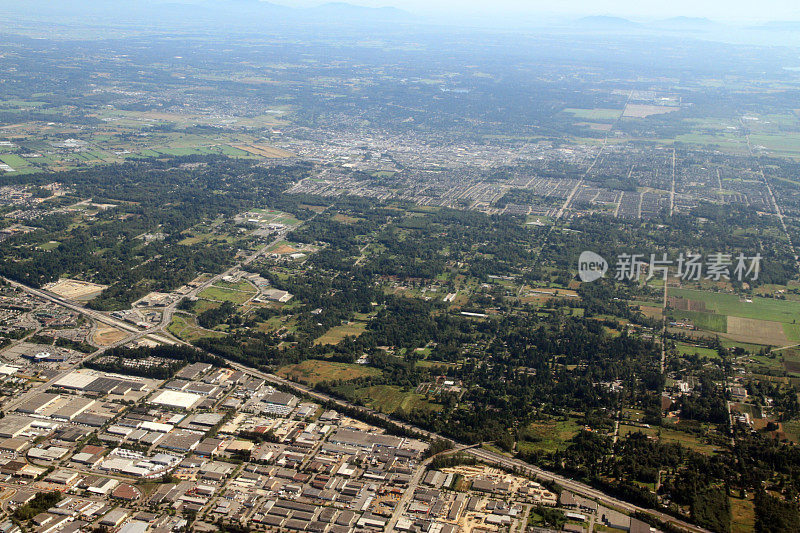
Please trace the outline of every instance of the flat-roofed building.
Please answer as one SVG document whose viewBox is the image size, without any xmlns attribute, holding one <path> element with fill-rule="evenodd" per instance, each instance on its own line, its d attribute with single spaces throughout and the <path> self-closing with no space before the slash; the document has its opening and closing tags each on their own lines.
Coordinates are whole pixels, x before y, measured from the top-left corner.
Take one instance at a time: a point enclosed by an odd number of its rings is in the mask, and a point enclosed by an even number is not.
<svg viewBox="0 0 800 533">
<path fill-rule="evenodd" d="M 192 382 L 183 389 L 183 390 L 187 392 L 199 394 L 206 396 L 210 395 L 217 391 L 218 387 L 215 385 L 199 382 Z"/>
<path fill-rule="evenodd" d="M 16 438 L 8 438 L 0 442 L 0 450 L 4 451 L 19 452 L 23 449 L 30 444 L 30 440 L 21 436 Z"/>
<path fill-rule="evenodd" d="M 149 402 L 157 405 L 161 405 L 169 407 L 184 409 L 190 409 L 202 400 L 202 396 L 197 394 L 170 390 L 162 390 L 155 395 Z"/>
<path fill-rule="evenodd" d="M 367 449 L 371 449 L 375 447 L 385 447 L 398 448 L 403 444 L 403 439 L 395 436 L 380 434 L 373 434 L 340 428 L 328 439 L 331 443 Z"/>
<path fill-rule="evenodd" d="M 37 414 L 44 410 L 55 402 L 61 397 L 59 394 L 45 393 L 40 393 L 25 401 L 15 409 L 18 412 L 26 414 Z"/>
<path fill-rule="evenodd" d="M 167 434 L 158 444 L 158 447 L 170 450 L 186 453 L 195 449 L 202 439 L 201 435 L 184 431 L 178 430 Z"/>
<path fill-rule="evenodd" d="M 77 397 L 69 400 L 69 402 L 52 414 L 52 419 L 70 421 L 91 407 L 96 404 L 96 400 L 88 398 Z"/>
<path fill-rule="evenodd" d="M 108 478 L 98 478 L 90 484 L 87 488 L 88 491 L 97 494 L 105 496 L 119 484 L 119 480 Z"/>
<path fill-rule="evenodd" d="M 208 363 L 194 363 L 185 367 L 179 371 L 175 374 L 175 378 L 189 380 L 193 380 L 201 374 L 209 370 L 214 366 Z"/>
<path fill-rule="evenodd" d="M 202 413 L 193 417 L 191 423 L 195 425 L 207 427 L 212 427 L 216 425 L 222 421 L 225 416 L 219 413 Z"/>
<path fill-rule="evenodd" d="M 0 420 L 0 438 L 13 438 L 19 436 L 30 428 L 31 424 L 31 420 L 20 416 L 6 416 Z"/>
<path fill-rule="evenodd" d="M 97 379 L 98 376 L 93 372 L 89 371 L 74 371 L 61 378 L 54 383 L 54 386 L 74 390 L 83 390 L 87 386 Z"/>
<path fill-rule="evenodd" d="M 62 458 L 68 454 L 70 450 L 66 448 L 55 446 L 51 446 L 46 448 L 35 447 L 28 450 L 27 455 L 30 459 L 34 459 L 42 461 L 56 461 Z"/>
<path fill-rule="evenodd" d="M 45 477 L 45 481 L 56 484 L 62 485 L 73 486 L 79 479 L 81 475 L 77 472 L 61 469 L 52 472 Z"/>
<path fill-rule="evenodd" d="M 117 527 L 129 516 L 129 512 L 126 510 L 117 508 L 111 511 L 104 516 L 100 521 L 100 525 L 111 527 Z"/>
<path fill-rule="evenodd" d="M 140 426 L 141 429 L 149 431 L 153 431 L 163 433 L 167 433 L 175 427 L 171 424 L 152 422 L 143 422 Z"/>
</svg>

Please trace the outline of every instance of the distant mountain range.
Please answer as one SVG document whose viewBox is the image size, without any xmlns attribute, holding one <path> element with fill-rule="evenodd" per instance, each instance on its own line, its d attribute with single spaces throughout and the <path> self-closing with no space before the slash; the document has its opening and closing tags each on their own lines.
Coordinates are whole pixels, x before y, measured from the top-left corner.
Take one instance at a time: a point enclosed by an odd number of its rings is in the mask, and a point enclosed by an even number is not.
<svg viewBox="0 0 800 533">
<path fill-rule="evenodd" d="M 418 18 L 410 13 L 394 7 L 373 8 L 341 2 L 331 2 L 312 7 L 292 7 L 259 0 L 76 0 L 69 2 L 54 0 L 27 0 L 23 2 L 7 2 L 0 0 L 0 13 L 18 13 L 22 18 L 33 17 L 61 22 L 77 22 L 82 20 L 89 24 L 95 24 L 104 21 L 140 22 L 148 26 L 163 26 L 171 24 L 186 25 L 198 22 L 204 24 L 215 21 L 220 24 L 249 27 L 280 22 L 301 23 L 371 23 L 412 21 Z"/>
<path fill-rule="evenodd" d="M 12 21 L 27 20 L 60 24 L 121 26 L 166 31 L 173 29 L 217 29 L 223 32 L 236 30 L 253 31 L 269 28 L 301 27 L 308 24 L 335 28 L 342 25 L 376 27 L 398 24 L 427 24 L 473 27 L 509 27 L 547 30 L 633 34 L 659 33 L 673 35 L 683 34 L 725 40 L 734 35 L 775 33 L 779 42 L 787 41 L 789 33 L 800 33 L 800 21 L 778 21 L 748 26 L 723 24 L 706 18 L 681 16 L 652 21 L 641 22 L 618 16 L 598 15 L 577 18 L 559 17 L 541 18 L 532 13 L 527 17 L 496 16 L 488 17 L 458 15 L 433 17 L 419 16 L 395 7 L 367 7 L 339 1 L 325 3 L 312 7 L 294 7 L 261 0 L 101 0 L 27 0 L 23 1 L 0 0 L 0 15 Z"/>
<path fill-rule="evenodd" d="M 692 17 L 676 17 L 647 22 L 636 22 L 625 18 L 612 16 L 590 16 L 578 19 L 578 24 L 585 27 L 591 27 L 599 29 L 651 29 L 693 31 L 701 31 L 718 29 L 724 25 L 706 18 Z"/>
</svg>

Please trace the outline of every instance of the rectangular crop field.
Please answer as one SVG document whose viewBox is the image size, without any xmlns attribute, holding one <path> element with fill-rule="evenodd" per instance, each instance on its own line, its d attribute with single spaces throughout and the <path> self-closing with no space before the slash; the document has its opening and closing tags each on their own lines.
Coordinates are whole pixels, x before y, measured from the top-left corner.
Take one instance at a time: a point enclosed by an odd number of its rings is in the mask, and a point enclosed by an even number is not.
<svg viewBox="0 0 800 533">
<path fill-rule="evenodd" d="M 800 302 L 797 301 L 758 297 L 753 297 L 751 302 L 743 301 L 737 294 L 720 293 L 687 289 L 669 289 L 670 296 L 677 296 L 688 299 L 704 301 L 707 309 L 712 310 L 719 314 L 777 322 L 792 323 L 800 316 Z"/>
</svg>

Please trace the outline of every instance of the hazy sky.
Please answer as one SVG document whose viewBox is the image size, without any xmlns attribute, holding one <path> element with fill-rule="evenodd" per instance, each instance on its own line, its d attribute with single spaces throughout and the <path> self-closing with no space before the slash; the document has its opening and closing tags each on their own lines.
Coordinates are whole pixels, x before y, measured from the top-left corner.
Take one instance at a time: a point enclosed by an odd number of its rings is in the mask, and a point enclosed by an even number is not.
<svg viewBox="0 0 800 533">
<path fill-rule="evenodd" d="M 670 0 L 663 1 L 641 0 L 445 0 L 345 0 L 349 3 L 378 7 L 387 5 L 401 8 L 418 13 L 437 13 L 450 12 L 455 15 L 483 13 L 514 14 L 524 13 L 532 15 L 538 13 L 573 15 L 616 15 L 642 19 L 681 16 L 702 17 L 730 21 L 800 20 L 800 2 L 796 0 Z M 271 0 L 277 3 L 298 6 L 324 4 L 326 0 Z"/>
</svg>

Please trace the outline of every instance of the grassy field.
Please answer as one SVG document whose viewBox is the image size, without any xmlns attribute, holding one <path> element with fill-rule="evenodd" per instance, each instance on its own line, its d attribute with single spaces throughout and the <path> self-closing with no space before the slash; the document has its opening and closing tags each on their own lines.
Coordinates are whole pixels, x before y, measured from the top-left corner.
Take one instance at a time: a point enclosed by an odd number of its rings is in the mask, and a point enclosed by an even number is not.
<svg viewBox="0 0 800 533">
<path fill-rule="evenodd" d="M 55 241 L 49 241 L 49 242 L 38 245 L 37 248 L 41 250 L 47 251 L 51 251 L 57 248 L 60 244 L 59 242 Z"/>
<path fill-rule="evenodd" d="M 241 291 L 248 292 L 255 294 L 257 290 L 250 282 L 244 279 L 242 279 L 236 282 L 228 282 L 220 280 L 221 281 L 216 282 L 214 286 L 229 289 L 237 290 Z"/>
<path fill-rule="evenodd" d="M 674 141 L 690 144 L 711 145 L 717 146 L 722 150 L 728 153 L 745 154 L 748 150 L 745 138 L 726 131 L 717 133 L 709 132 L 699 133 L 683 134 L 675 136 Z"/>
<path fill-rule="evenodd" d="M 605 109 L 601 108 L 589 109 L 565 108 L 564 112 L 572 115 L 577 118 L 588 120 L 615 120 L 621 117 L 623 110 L 621 109 Z"/>
<path fill-rule="evenodd" d="M 209 309 L 216 308 L 222 305 L 218 302 L 214 301 L 199 299 L 193 303 L 191 310 L 194 314 L 199 314 Z"/>
<path fill-rule="evenodd" d="M 231 235 L 220 234 L 212 232 L 190 232 L 185 233 L 188 235 L 177 244 L 183 245 L 191 245 L 203 242 L 224 242 L 231 243 L 235 242 L 239 239 Z"/>
<path fill-rule="evenodd" d="M 284 378 L 312 385 L 320 382 L 336 380 L 345 381 L 363 377 L 371 377 L 380 375 L 380 370 L 362 365 L 318 360 L 307 360 L 300 363 L 286 366 L 280 368 L 275 372 Z"/>
<path fill-rule="evenodd" d="M 752 500 L 735 498 L 730 497 L 731 513 L 731 533 L 743 533 L 754 531 L 755 521 L 754 504 Z"/>
<path fill-rule="evenodd" d="M 333 345 L 337 344 L 348 336 L 357 337 L 365 331 L 366 327 L 366 323 L 356 321 L 345 325 L 336 326 L 330 329 L 324 334 L 314 341 L 315 344 Z"/>
<path fill-rule="evenodd" d="M 542 450 L 548 452 L 554 452 L 558 450 L 562 450 L 566 448 L 569 440 L 573 438 L 580 430 L 582 426 L 575 418 L 570 418 L 566 420 L 559 420 L 535 422 L 526 427 L 522 433 L 525 438 L 519 441 L 517 445 L 520 450 Z"/>
<path fill-rule="evenodd" d="M 397 386 L 387 385 L 377 385 L 353 390 L 351 386 L 345 385 L 339 388 L 345 396 L 359 400 L 369 407 L 385 413 L 394 413 L 400 411 L 409 412 L 415 409 L 432 410 L 440 410 L 440 405 L 427 401 L 424 396 L 411 391 L 406 391 Z"/>
<path fill-rule="evenodd" d="M 791 333 L 796 333 L 791 327 L 797 325 L 733 316 L 728 316 L 728 326 L 727 333 L 731 338 L 755 343 L 764 345 L 779 346 L 785 346 L 790 343 L 785 331 L 786 329 Z"/>
<path fill-rule="evenodd" d="M 197 325 L 194 317 L 183 314 L 175 313 L 167 329 L 171 333 L 177 337 L 186 341 L 191 342 L 198 339 L 206 337 L 224 337 L 224 333 L 206 330 Z"/>
<path fill-rule="evenodd" d="M 457 364 L 453 363 L 438 361 L 426 359 L 416 361 L 415 366 L 422 368 L 456 368 L 459 366 Z"/>
<path fill-rule="evenodd" d="M 336 213 L 332 218 L 334 221 L 346 224 L 353 224 L 363 219 L 353 217 L 339 213 Z"/>
<path fill-rule="evenodd" d="M 696 354 L 701 357 L 710 358 L 714 358 L 718 359 L 719 355 L 716 350 L 711 349 L 703 347 L 698 347 L 683 343 L 676 343 L 676 348 L 678 353 L 686 355 L 692 355 Z"/>
<path fill-rule="evenodd" d="M 659 428 L 660 432 L 659 441 L 667 443 L 677 443 L 701 453 L 708 454 L 718 453 L 720 449 L 704 442 L 696 435 L 682 431 L 664 427 Z"/>
<path fill-rule="evenodd" d="M 788 340 L 796 342 L 800 342 L 800 324 L 783 323 L 783 332 Z"/>
<path fill-rule="evenodd" d="M 800 314 L 800 302 L 796 301 L 754 297 L 751 302 L 740 301 L 739 295 L 686 289 L 670 289 L 669 294 L 673 296 L 705 302 L 706 308 L 722 315 L 729 315 L 777 322 L 792 323 Z"/>
<path fill-rule="evenodd" d="M 207 300 L 222 301 L 228 301 L 237 304 L 241 304 L 249 300 L 256 292 L 247 292 L 234 290 L 212 285 L 199 293 L 198 296 Z"/>
<path fill-rule="evenodd" d="M 34 170 L 34 168 L 28 161 L 17 155 L 13 154 L 2 154 L 0 157 L 0 161 L 8 165 L 13 168 L 15 172 L 29 172 Z"/>
<path fill-rule="evenodd" d="M 669 313 L 673 320 L 679 321 L 682 319 L 687 319 L 698 328 L 709 331 L 719 332 L 723 333 L 727 331 L 727 316 L 722 314 L 716 314 L 692 311 L 670 310 Z"/>
<path fill-rule="evenodd" d="M 793 421 L 783 422 L 781 424 L 782 429 L 785 434 L 786 438 L 796 444 L 800 443 L 800 420 L 791 420 Z"/>
<path fill-rule="evenodd" d="M 762 146 L 768 150 L 789 154 L 800 154 L 800 134 L 782 133 L 784 134 L 754 134 L 750 136 L 751 143 L 755 146 Z"/>
<path fill-rule="evenodd" d="M 791 374 L 796 375 L 800 375 L 800 349 L 796 348 L 788 348 L 775 353 L 780 354 L 783 365 L 786 371 Z"/>
<path fill-rule="evenodd" d="M 685 447 L 690 448 L 700 453 L 711 454 L 718 452 L 719 449 L 702 441 L 699 437 L 693 434 L 665 427 L 654 427 L 646 428 L 624 424 L 620 424 L 619 429 L 620 438 L 630 433 L 640 432 L 652 437 L 658 438 L 660 442 L 667 443 L 678 443 Z"/>
</svg>

